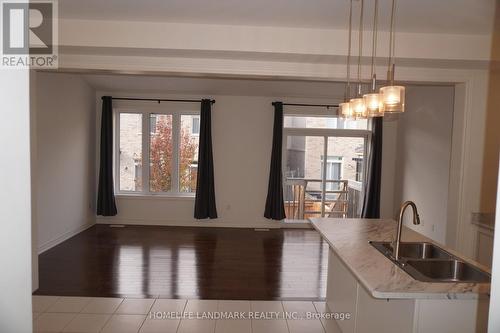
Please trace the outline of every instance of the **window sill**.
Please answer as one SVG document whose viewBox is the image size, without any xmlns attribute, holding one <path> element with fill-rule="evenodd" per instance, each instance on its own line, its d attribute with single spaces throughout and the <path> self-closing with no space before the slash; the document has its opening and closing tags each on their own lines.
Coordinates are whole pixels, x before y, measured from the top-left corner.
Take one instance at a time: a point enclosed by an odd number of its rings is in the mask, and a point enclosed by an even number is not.
<svg viewBox="0 0 500 333">
<path fill-rule="evenodd" d="M 180 200 L 195 201 L 195 194 L 125 194 L 121 193 L 114 196 L 118 199 L 133 200 Z"/>
</svg>

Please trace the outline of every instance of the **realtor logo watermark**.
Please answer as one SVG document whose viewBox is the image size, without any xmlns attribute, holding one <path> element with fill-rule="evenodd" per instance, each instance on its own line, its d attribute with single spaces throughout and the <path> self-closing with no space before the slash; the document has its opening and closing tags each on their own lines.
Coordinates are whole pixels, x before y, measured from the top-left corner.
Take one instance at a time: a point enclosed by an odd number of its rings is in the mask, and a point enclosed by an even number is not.
<svg viewBox="0 0 500 333">
<path fill-rule="evenodd" d="M 56 69 L 58 66 L 58 4 L 57 0 L 24 1 L 8 0 L 0 0 L 1 13 L 0 14 L 2 31 L 0 35 L 2 39 L 1 46 L 2 46 L 0 68 L 17 68 L 21 69 L 30 68 L 43 68 Z"/>
</svg>

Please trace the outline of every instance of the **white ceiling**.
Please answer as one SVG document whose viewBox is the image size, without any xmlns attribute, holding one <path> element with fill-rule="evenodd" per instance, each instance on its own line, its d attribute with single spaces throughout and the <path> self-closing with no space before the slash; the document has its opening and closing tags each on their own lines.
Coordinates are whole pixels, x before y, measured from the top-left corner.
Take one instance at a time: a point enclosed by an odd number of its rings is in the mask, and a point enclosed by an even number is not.
<svg viewBox="0 0 500 333">
<path fill-rule="evenodd" d="M 221 79 L 205 78 L 169 77 L 161 76 L 121 75 L 101 75 L 87 74 L 82 76 L 92 87 L 99 91 L 112 92 L 116 91 L 126 93 L 157 93 L 198 94 L 202 96 L 223 95 L 228 95 L 282 97 L 301 97 L 338 99 L 342 99 L 345 87 L 343 83 L 327 82 L 260 80 Z"/>
<path fill-rule="evenodd" d="M 62 18 L 171 22 L 240 25 L 331 28 L 347 28 L 348 0 L 59 0 L 60 8 L 59 12 Z M 496 0 L 398 0 L 397 31 L 478 34 L 487 34 L 491 32 Z M 380 0 L 381 14 L 381 31 L 388 28 L 390 0 Z M 366 15 L 370 16 L 374 0 L 366 0 Z M 355 4 L 359 7 L 359 0 L 355 0 Z"/>
</svg>

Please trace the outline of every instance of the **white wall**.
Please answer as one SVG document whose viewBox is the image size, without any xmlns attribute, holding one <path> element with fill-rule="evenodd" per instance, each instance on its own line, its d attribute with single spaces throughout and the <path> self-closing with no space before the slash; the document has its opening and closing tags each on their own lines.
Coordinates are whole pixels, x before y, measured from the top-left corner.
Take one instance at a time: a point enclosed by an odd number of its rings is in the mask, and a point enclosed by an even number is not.
<svg viewBox="0 0 500 333">
<path fill-rule="evenodd" d="M 454 88 L 447 86 L 434 86 L 430 87 L 418 86 L 407 87 L 406 103 L 407 109 L 398 122 L 396 171 L 395 176 L 394 207 L 397 211 L 403 201 L 412 200 L 417 204 L 422 224 L 414 227 L 411 223 L 411 212 L 406 216 L 405 223 L 421 233 L 441 243 L 445 243 L 446 238 L 448 197 L 453 119 Z"/>
<path fill-rule="evenodd" d="M 386 119 L 385 118 L 383 125 L 383 141 L 382 164 L 382 182 L 381 187 L 380 210 L 380 218 L 394 218 L 394 199 L 395 177 L 397 158 L 397 137 L 398 121 Z"/>
<path fill-rule="evenodd" d="M 489 319 L 489 331 L 487 331 L 492 333 L 500 331 L 500 316 L 497 314 L 500 313 L 500 241 L 499 243 L 500 235 L 500 229 L 498 226 L 500 226 L 500 182 L 498 182 L 497 189 L 496 214 L 496 220 L 495 224 L 497 227 L 495 229 L 495 237 L 496 241 L 494 244 L 493 263 L 492 274 L 490 306 Z M 498 179 L 500 179 L 500 171 L 499 175 Z"/>
<path fill-rule="evenodd" d="M 36 184 L 36 218 L 38 226 L 38 251 L 43 251 L 57 244 L 94 223 L 95 192 L 94 188 L 95 178 L 95 99 L 95 93 L 79 75 L 45 73 L 39 72 L 37 76 L 36 106 L 36 135 L 37 139 Z"/>
<path fill-rule="evenodd" d="M 36 82 L 37 72 L 34 70 L 30 70 L 30 144 L 31 152 L 30 150 L 31 174 L 31 194 L 36 193 L 37 185 L 37 171 L 36 167 L 37 157 L 37 143 L 36 126 L 37 128 L 36 119 L 36 89 L 37 91 Z M 37 210 L 37 195 L 31 195 L 31 219 L 32 259 L 32 291 L 36 291 L 39 287 L 38 248 L 38 227 L 36 210 Z"/>
<path fill-rule="evenodd" d="M 176 23 L 168 22 L 153 22 L 61 19 L 59 23 L 61 32 L 59 38 L 62 54 L 60 65 L 64 68 L 83 68 L 88 65 L 105 70 L 124 70 L 133 63 L 138 66 L 159 71 L 167 71 L 176 62 L 182 63 L 183 71 L 190 71 L 201 60 L 217 60 L 219 72 L 224 71 L 235 61 L 244 59 L 258 61 L 267 60 L 274 61 L 276 66 L 281 62 L 299 62 L 305 67 L 317 65 L 324 70 L 322 76 L 329 76 L 323 64 L 338 63 L 344 68 L 347 45 L 348 31 L 331 29 L 291 28 L 280 27 Z M 490 35 L 423 33 L 407 33 L 397 31 L 396 53 L 401 65 L 425 65 L 434 60 L 439 60 L 441 66 L 459 66 L 485 64 L 490 58 Z M 388 32 L 379 30 L 378 50 L 387 50 L 389 41 Z M 136 56 L 149 57 L 151 61 L 157 61 L 156 66 L 151 69 L 149 61 L 136 62 Z M 371 46 L 371 38 L 364 38 L 364 50 L 369 50 Z M 353 54 L 357 54 L 357 36 L 353 36 Z M 212 71 L 207 66 L 205 69 L 197 68 L 203 72 Z M 261 71 L 265 72 L 270 69 L 259 65 Z M 378 77 L 385 77 L 385 67 Z"/>
<path fill-rule="evenodd" d="M 31 218 L 30 137 L 30 119 L 29 74 L 28 70 L 7 70 L 3 69 L 0 76 L 0 97 L 1 103 L 0 114 L 2 121 L 0 121 L 0 163 L 1 167 L 0 182 L 2 189 L 0 193 L 0 214 L 1 218 L 0 247 L 0 263 L 1 267 L 0 280 L 0 332 L 32 332 L 32 324 L 31 289 L 32 285 L 31 264 Z"/>
</svg>

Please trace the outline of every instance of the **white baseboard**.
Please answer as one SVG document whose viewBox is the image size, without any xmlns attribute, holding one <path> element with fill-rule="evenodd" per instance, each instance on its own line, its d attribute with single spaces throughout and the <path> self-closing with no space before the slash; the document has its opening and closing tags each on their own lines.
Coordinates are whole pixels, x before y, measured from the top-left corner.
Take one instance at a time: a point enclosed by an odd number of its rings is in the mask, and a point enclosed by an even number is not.
<svg viewBox="0 0 500 333">
<path fill-rule="evenodd" d="M 310 229 L 311 227 L 309 223 L 286 223 L 278 221 L 259 221 L 243 223 L 220 219 L 195 221 L 191 220 L 167 219 L 149 219 L 131 218 L 109 217 L 97 217 L 96 223 L 101 224 L 137 225 L 156 226 L 171 226 L 194 227 L 216 227 L 239 228 L 249 228 L 253 229 L 266 228 L 270 229 L 289 228 L 306 228 Z"/>
<path fill-rule="evenodd" d="M 48 250 L 63 242 L 76 235 L 95 225 L 95 223 L 90 223 L 81 226 L 74 230 L 69 231 L 60 236 L 53 239 L 43 244 L 38 246 L 38 253 L 39 255 Z"/>
<path fill-rule="evenodd" d="M 305 229 L 314 229 L 308 219 L 307 221 L 301 220 L 285 220 L 281 222 L 281 228 L 286 228 Z"/>
</svg>

